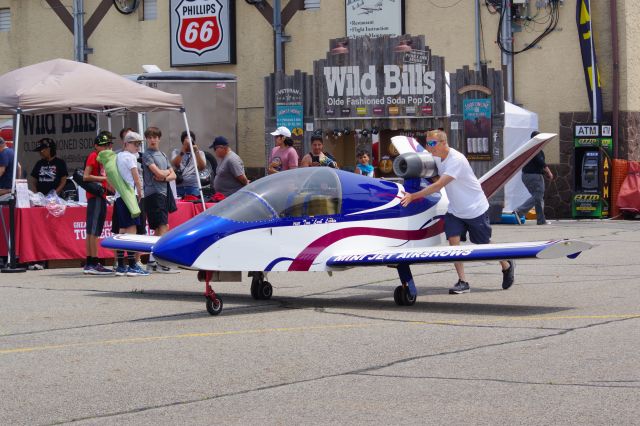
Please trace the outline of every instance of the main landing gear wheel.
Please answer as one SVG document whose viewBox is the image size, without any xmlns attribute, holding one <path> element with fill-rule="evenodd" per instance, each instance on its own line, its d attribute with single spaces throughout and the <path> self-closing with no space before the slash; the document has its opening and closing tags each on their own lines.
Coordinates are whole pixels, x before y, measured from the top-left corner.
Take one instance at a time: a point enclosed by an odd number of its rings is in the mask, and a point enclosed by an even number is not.
<svg viewBox="0 0 640 426">
<path fill-rule="evenodd" d="M 210 315 L 214 316 L 219 315 L 222 311 L 223 307 L 223 303 L 222 299 L 218 296 L 214 299 L 209 297 L 206 298 L 206 308 Z"/>
<path fill-rule="evenodd" d="M 266 300 L 270 299 L 273 293 L 273 289 L 271 284 L 267 281 L 264 281 L 262 277 L 254 276 L 252 280 L 251 289 L 251 294 L 254 299 L 259 300 Z"/>
<path fill-rule="evenodd" d="M 410 306 L 415 304 L 416 300 L 416 296 L 410 296 L 410 292 L 408 287 L 401 286 L 397 286 L 394 291 L 394 300 L 397 305 L 402 306 Z"/>
</svg>

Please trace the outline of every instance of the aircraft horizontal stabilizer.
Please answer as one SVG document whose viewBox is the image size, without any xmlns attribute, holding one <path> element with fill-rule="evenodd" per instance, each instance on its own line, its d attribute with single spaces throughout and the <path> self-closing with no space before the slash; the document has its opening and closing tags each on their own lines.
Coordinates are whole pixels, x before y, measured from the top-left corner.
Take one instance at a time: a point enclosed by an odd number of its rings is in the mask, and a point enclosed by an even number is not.
<svg viewBox="0 0 640 426">
<path fill-rule="evenodd" d="M 581 252 L 590 248 L 590 244 L 584 242 L 572 240 L 555 240 L 553 241 L 523 242 L 514 243 L 431 247 L 419 248 L 403 248 L 356 254 L 345 254 L 330 257 L 327 262 L 328 266 L 338 268 L 342 267 L 432 263 L 439 263 L 513 259 L 532 258 L 546 259 L 564 257 L 575 257 Z"/>
<path fill-rule="evenodd" d="M 155 236 L 131 234 L 118 234 L 106 239 L 101 242 L 102 247 L 109 249 L 130 251 L 147 253 L 151 253 L 154 245 L 160 238 L 159 236 Z"/>
</svg>

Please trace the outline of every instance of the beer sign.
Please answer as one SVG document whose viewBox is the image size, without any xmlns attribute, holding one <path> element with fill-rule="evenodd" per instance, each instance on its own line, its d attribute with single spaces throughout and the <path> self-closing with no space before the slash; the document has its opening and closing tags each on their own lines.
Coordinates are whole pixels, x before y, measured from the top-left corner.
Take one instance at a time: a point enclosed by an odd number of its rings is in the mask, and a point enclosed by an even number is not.
<svg viewBox="0 0 640 426">
<path fill-rule="evenodd" d="M 234 2 L 230 0 L 171 0 L 170 4 L 171 26 L 171 66 L 216 64 L 221 63 L 235 63 L 235 22 L 231 22 L 234 18 Z"/>
</svg>

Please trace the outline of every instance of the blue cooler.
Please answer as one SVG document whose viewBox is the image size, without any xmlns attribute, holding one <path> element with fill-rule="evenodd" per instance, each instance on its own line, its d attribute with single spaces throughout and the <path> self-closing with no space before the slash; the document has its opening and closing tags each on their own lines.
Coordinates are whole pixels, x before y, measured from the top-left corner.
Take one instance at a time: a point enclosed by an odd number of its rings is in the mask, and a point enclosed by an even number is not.
<svg viewBox="0 0 640 426">
<path fill-rule="evenodd" d="M 518 223 L 516 220 L 515 215 L 512 213 L 502 213 L 500 223 L 503 224 L 513 224 L 517 225 Z M 520 217 L 522 224 L 526 223 L 526 220 L 525 216 L 521 215 Z"/>
</svg>

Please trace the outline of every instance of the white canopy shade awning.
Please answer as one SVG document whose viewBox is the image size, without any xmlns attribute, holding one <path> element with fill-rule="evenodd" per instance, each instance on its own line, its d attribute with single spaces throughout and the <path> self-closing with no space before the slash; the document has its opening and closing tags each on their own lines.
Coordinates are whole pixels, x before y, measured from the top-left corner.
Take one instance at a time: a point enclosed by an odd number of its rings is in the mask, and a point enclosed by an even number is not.
<svg viewBox="0 0 640 426">
<path fill-rule="evenodd" d="M 107 113 L 125 109 L 137 112 L 145 112 L 159 110 L 179 110 L 183 108 L 182 95 L 163 92 L 132 81 L 117 74 L 89 64 L 62 59 L 56 59 L 21 68 L 0 76 L 0 114 L 40 114 L 62 112 L 84 112 Z"/>
</svg>

